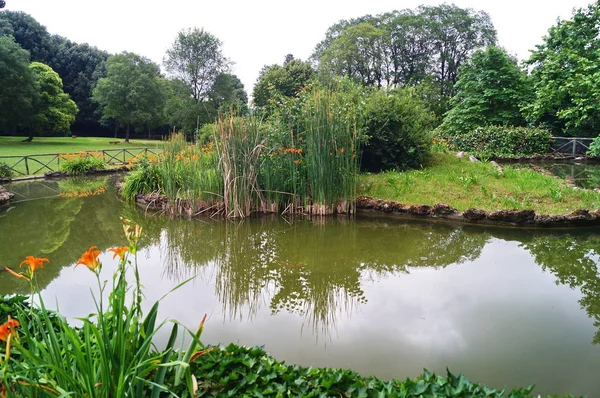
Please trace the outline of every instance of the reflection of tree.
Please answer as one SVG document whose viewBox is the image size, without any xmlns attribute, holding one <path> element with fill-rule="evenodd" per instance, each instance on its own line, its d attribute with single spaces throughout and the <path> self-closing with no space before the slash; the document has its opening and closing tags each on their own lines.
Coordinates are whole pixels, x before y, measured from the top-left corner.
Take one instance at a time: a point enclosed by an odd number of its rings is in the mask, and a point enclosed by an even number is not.
<svg viewBox="0 0 600 398">
<path fill-rule="evenodd" d="M 15 268 L 28 255 L 47 257 L 51 260 L 37 276 L 40 288 L 45 288 L 60 272 L 63 267 L 72 265 L 86 249 L 93 245 L 103 250 L 119 244 L 122 233 L 121 222 L 119 218 L 122 205 L 117 199 L 112 188 L 105 194 L 84 198 L 55 196 L 59 193 L 58 182 L 31 183 L 16 187 L 26 200 L 14 204 L 11 210 L 2 214 L 0 221 L 0 228 L 2 235 L 0 241 L 0 267 L 9 266 Z M 16 283 L 13 278 L 5 272 L 0 274 L 0 294 L 19 293 L 28 293 L 28 285 Z M 54 191 L 54 197 L 48 197 Z"/>
<path fill-rule="evenodd" d="M 600 235 L 587 232 L 579 234 L 544 234 L 534 235 L 530 241 L 522 244 L 532 255 L 542 268 L 554 274 L 557 278 L 557 283 L 564 284 L 574 289 L 579 289 L 583 296 L 579 303 L 589 316 L 594 319 L 594 325 L 600 329 L 600 275 L 599 271 L 600 257 Z M 600 343 L 600 331 L 597 331 L 593 339 L 594 344 Z"/>
<path fill-rule="evenodd" d="M 438 267 L 478 257 L 489 236 L 486 232 L 466 233 L 459 227 L 432 225 L 424 223 L 398 223 L 386 221 L 370 220 L 357 223 L 345 219 L 329 219 L 325 222 L 300 221 L 287 223 L 278 218 L 261 218 L 238 222 L 211 221 L 163 220 L 166 227 L 163 231 L 169 274 L 175 276 L 181 271 L 187 278 L 191 266 L 196 267 L 211 263 L 216 265 L 216 291 L 223 305 L 224 312 L 231 317 L 254 316 L 265 297 L 269 299 L 269 307 L 273 313 L 284 311 L 300 314 L 316 333 L 328 333 L 333 328 L 338 317 L 351 311 L 367 300 L 361 286 L 361 278 L 372 273 L 406 272 L 407 267 L 424 266 Z"/>
</svg>

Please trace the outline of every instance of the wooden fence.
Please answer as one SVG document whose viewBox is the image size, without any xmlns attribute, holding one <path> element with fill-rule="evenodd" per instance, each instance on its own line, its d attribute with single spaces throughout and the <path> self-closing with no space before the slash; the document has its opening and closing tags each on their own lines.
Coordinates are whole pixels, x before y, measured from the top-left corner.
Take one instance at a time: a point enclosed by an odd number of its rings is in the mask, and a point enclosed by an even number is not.
<svg viewBox="0 0 600 398">
<path fill-rule="evenodd" d="M 589 146 L 594 138 L 563 137 L 553 137 L 553 142 L 551 145 L 551 149 L 553 153 L 562 154 L 583 155 L 589 150 Z"/>
<path fill-rule="evenodd" d="M 0 163 L 6 163 L 15 176 L 21 176 L 36 175 L 48 172 L 59 171 L 61 158 L 61 154 L 38 154 L 34 155 L 28 155 L 22 156 L 18 155 L 0 156 Z M 122 165 L 128 163 L 133 157 L 143 155 L 158 155 L 158 150 L 146 148 L 125 148 L 121 149 L 112 149 L 85 151 L 86 153 L 95 154 L 102 157 L 108 165 Z"/>
</svg>

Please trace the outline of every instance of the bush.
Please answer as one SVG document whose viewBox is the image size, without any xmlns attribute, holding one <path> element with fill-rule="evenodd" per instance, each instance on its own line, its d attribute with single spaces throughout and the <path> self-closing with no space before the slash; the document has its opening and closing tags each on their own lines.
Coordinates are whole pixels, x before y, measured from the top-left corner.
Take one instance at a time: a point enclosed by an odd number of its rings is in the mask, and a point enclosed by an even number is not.
<svg viewBox="0 0 600 398">
<path fill-rule="evenodd" d="M 8 178 L 12 177 L 13 173 L 11 168 L 4 162 L 0 162 L 0 178 Z"/>
<path fill-rule="evenodd" d="M 136 194 L 146 194 L 157 191 L 160 189 L 161 176 L 160 171 L 157 165 L 149 162 L 142 162 L 130 173 L 125 178 L 122 193 L 124 197 L 131 200 L 135 199 Z"/>
<path fill-rule="evenodd" d="M 538 154 L 545 154 L 549 152 L 552 138 L 551 132 L 538 128 L 489 126 L 487 127 L 480 127 L 467 133 L 455 136 L 452 140 L 452 146 L 458 151 L 464 151 L 489 156 L 515 157 L 518 156 L 530 156 Z"/>
<path fill-rule="evenodd" d="M 106 168 L 106 163 L 99 153 L 81 152 L 76 154 L 65 154 L 58 156 L 61 159 L 60 170 L 72 175 L 80 175 L 95 170 L 101 170 Z"/>
<path fill-rule="evenodd" d="M 594 156 L 600 156 L 600 136 L 599 136 L 594 139 L 590 145 L 589 149 L 586 153 L 587 155 Z M 1 165 L 0 163 L 0 171 L 1 169 L 2 163 Z M 0 177 L 1 175 L 1 170 L 0 172 Z"/>
<path fill-rule="evenodd" d="M 431 142 L 429 133 L 434 126 L 435 117 L 418 98 L 411 96 L 408 90 L 377 90 L 370 95 L 366 104 L 365 115 L 366 133 L 369 137 L 368 144 L 363 148 L 362 156 L 361 169 L 365 171 L 377 171 L 394 169 L 403 170 L 422 167 Z"/>
</svg>

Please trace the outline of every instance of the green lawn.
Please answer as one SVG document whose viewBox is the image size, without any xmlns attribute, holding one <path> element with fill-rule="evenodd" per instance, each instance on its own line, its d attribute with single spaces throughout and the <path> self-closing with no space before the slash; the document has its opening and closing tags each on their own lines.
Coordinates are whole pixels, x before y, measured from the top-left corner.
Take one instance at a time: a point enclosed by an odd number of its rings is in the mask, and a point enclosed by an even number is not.
<svg viewBox="0 0 600 398">
<path fill-rule="evenodd" d="M 446 203 L 461 211 L 471 208 L 475 208 L 490 211 L 505 209 L 533 209 L 539 214 L 562 214 L 581 209 L 594 210 L 600 208 L 600 194 L 590 190 L 576 190 L 568 186 L 564 180 L 547 176 L 518 165 L 504 166 L 504 173 L 498 173 L 490 163 L 473 163 L 466 159 L 458 159 L 452 154 L 434 154 L 429 165 L 423 169 L 404 172 L 389 172 L 362 175 L 359 180 L 359 194 L 385 200 L 391 200 L 410 205 L 415 204 L 433 205 L 437 203 Z"/>
<path fill-rule="evenodd" d="M 0 136 L 0 162 L 4 162 L 21 173 L 25 173 L 26 169 L 22 156 L 29 155 L 61 154 L 88 151 L 109 150 L 111 154 L 117 155 L 117 151 L 121 149 L 142 148 L 156 149 L 160 145 L 160 141 L 150 140 L 131 140 L 128 144 L 123 142 L 123 139 L 88 137 L 79 137 L 74 139 L 70 137 L 35 137 L 32 142 L 21 142 L 25 137 Z M 36 156 L 28 160 L 29 170 L 30 174 L 42 174 L 50 170 L 43 167 L 44 163 L 51 162 L 47 165 L 54 170 L 58 170 L 58 164 L 56 160 L 52 160 L 54 156 Z M 130 158 L 131 154 L 125 153 L 125 161 Z M 123 154 L 118 154 L 118 159 L 123 161 Z M 111 141 L 119 141 L 119 144 L 110 144 Z M 6 156 L 20 156 L 13 158 L 6 158 Z M 15 176 L 19 176 L 19 173 L 15 173 Z"/>
</svg>

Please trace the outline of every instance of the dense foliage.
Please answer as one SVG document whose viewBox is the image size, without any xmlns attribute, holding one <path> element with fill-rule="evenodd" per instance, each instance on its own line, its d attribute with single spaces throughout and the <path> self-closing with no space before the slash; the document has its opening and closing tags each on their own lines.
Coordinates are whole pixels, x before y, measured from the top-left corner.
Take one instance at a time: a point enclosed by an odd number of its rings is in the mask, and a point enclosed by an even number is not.
<svg viewBox="0 0 600 398">
<path fill-rule="evenodd" d="M 528 62 L 532 68 L 531 75 L 535 88 L 535 99 L 528 109 L 529 116 L 532 121 L 539 122 L 552 129 L 556 135 L 564 134 L 582 136 L 597 136 L 600 123 L 600 104 L 597 99 L 600 94 L 600 6 L 598 2 L 594 2 L 587 7 L 575 10 L 571 19 L 559 21 L 548 32 L 542 44 L 538 45 Z"/>
<path fill-rule="evenodd" d="M 364 118 L 368 140 L 362 151 L 361 169 L 367 171 L 377 171 L 394 169 L 403 170 L 422 167 L 429 149 L 431 140 L 429 132 L 433 129 L 436 119 L 419 99 L 414 96 L 410 89 L 376 90 L 371 93 L 366 102 Z"/>
<path fill-rule="evenodd" d="M 506 50 L 491 45 L 488 49 L 476 51 L 468 62 L 462 65 L 459 71 L 458 80 L 455 87 L 458 91 L 451 101 L 452 109 L 446 114 L 440 129 L 444 135 L 455 136 L 472 130 L 478 127 L 489 125 L 522 126 L 526 123 L 521 111 L 531 97 L 528 78 L 517 64 L 517 60 L 507 54 Z"/>
<path fill-rule="evenodd" d="M 162 114 L 166 101 L 166 85 L 162 81 L 159 75 L 159 67 L 148 59 L 132 53 L 123 53 L 109 57 L 107 64 L 107 76 L 100 79 L 93 91 L 93 99 L 100 104 L 106 117 L 114 118 L 127 128 L 126 132 L 125 141 L 129 140 L 131 125 L 140 124 L 151 121 L 158 114 Z"/>
<path fill-rule="evenodd" d="M 28 124 L 31 120 L 34 103 L 36 99 L 38 91 L 36 84 L 36 80 L 32 70 L 29 67 L 29 54 L 24 50 L 11 38 L 7 36 L 0 36 L 0 131 L 6 129 L 10 129 L 19 124 Z"/>
<path fill-rule="evenodd" d="M 60 163 L 60 170 L 70 175 L 81 175 L 92 171 L 105 169 L 107 165 L 101 153 L 81 152 L 81 153 L 60 155 L 61 162 Z"/>
<path fill-rule="evenodd" d="M 595 138 L 590 145 L 589 149 L 587 152 L 588 155 L 595 156 L 600 156 L 600 136 L 599 136 Z"/>
<path fill-rule="evenodd" d="M 511 127 L 494 126 L 487 126 L 478 128 L 466 133 L 455 136 L 452 140 L 452 146 L 459 151 L 465 151 L 490 156 L 514 157 L 519 156 L 529 156 L 539 154 L 546 154 L 550 152 L 550 147 L 552 135 L 549 131 L 539 128 Z"/>
<path fill-rule="evenodd" d="M 476 49 L 496 43 L 496 33 L 489 16 L 485 12 L 460 8 L 454 5 L 445 4 L 437 6 L 422 6 L 414 10 L 395 11 L 375 16 L 368 15 L 350 20 L 342 20 L 329 28 L 323 41 L 318 44 L 313 54 L 313 58 L 319 65 L 319 70 L 323 78 L 328 75 L 342 75 L 351 77 L 365 84 L 381 87 L 387 85 L 416 85 L 426 81 L 433 82 L 439 95 L 440 109 L 445 109 L 444 102 L 454 95 L 459 68 Z"/>
<path fill-rule="evenodd" d="M 30 135 L 29 139 L 32 140 L 34 132 L 40 134 L 49 132 L 53 135 L 66 135 L 70 132 L 71 126 L 75 120 L 78 109 L 74 101 L 71 100 L 68 94 L 64 93 L 63 88 L 62 81 L 58 74 L 47 65 L 37 62 L 32 62 L 30 68 L 34 74 L 39 92 L 39 95 L 34 103 L 34 107 L 33 118 L 31 122 Z"/>
<path fill-rule="evenodd" d="M 253 93 L 253 105 L 259 107 L 266 107 L 269 105 L 275 105 L 274 102 L 281 97 L 286 98 L 290 98 L 297 97 L 308 84 L 315 75 L 315 71 L 309 62 L 303 62 L 299 59 L 295 59 L 291 54 L 288 54 L 282 66 L 277 64 L 267 66 L 265 65 L 260 72 Z"/>
</svg>

